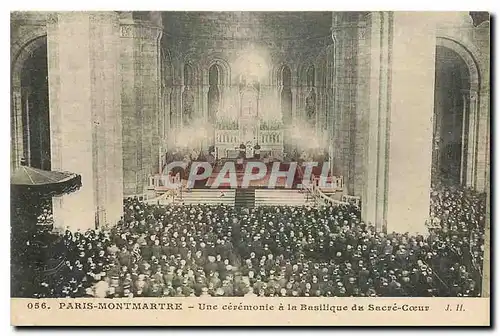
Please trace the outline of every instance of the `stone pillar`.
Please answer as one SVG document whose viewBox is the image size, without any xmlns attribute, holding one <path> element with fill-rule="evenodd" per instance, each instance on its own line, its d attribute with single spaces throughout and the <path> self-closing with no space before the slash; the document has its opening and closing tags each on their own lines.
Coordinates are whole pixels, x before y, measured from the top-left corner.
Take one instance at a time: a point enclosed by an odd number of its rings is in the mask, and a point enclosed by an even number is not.
<svg viewBox="0 0 500 336">
<path fill-rule="evenodd" d="M 442 146 L 443 145 L 442 136 L 443 109 L 443 99 L 442 88 L 436 86 L 435 91 L 434 103 L 435 105 L 434 109 L 433 128 L 433 159 L 432 168 L 436 179 L 440 179 L 440 173 Z"/>
<path fill-rule="evenodd" d="M 166 141 L 171 135 L 169 131 L 171 128 L 171 99 L 172 87 L 170 86 L 166 86 L 163 93 L 164 97 L 164 121 L 165 119 L 164 128 L 164 140 Z"/>
<path fill-rule="evenodd" d="M 477 143 L 476 147 L 477 153 L 476 162 L 475 189 L 478 191 L 483 192 L 488 189 L 487 182 L 490 177 L 490 111 L 489 107 L 490 97 L 489 87 L 483 88 L 482 89 L 479 95 L 479 102 L 476 103 L 478 111 L 477 130 Z"/>
<path fill-rule="evenodd" d="M 316 127 L 318 136 L 320 136 L 321 138 L 322 133 L 324 120 L 323 119 L 324 112 L 323 99 L 323 91 L 321 87 L 320 88 L 316 88 L 316 114 L 317 122 Z"/>
<path fill-rule="evenodd" d="M 469 94 L 469 121 L 468 125 L 464 125 L 464 129 L 466 126 L 468 130 L 467 143 L 467 157 L 462 159 L 467 160 L 466 171 L 466 186 L 471 188 L 475 188 L 475 184 L 477 157 L 477 135 L 478 113 L 477 104 L 478 96 L 476 91 L 471 90 Z"/>
<path fill-rule="evenodd" d="M 461 163 L 460 174 L 460 184 L 464 185 L 466 181 L 466 171 L 467 163 L 466 165 L 467 151 L 467 125 L 468 117 L 467 119 L 468 107 L 468 95 L 469 97 L 468 91 L 462 93 L 461 100 L 462 98 L 462 121 L 461 144 L 461 160 L 460 165 Z"/>
<path fill-rule="evenodd" d="M 51 134 L 52 169 L 77 173 L 82 176 L 82 188 L 74 193 L 54 198 L 53 206 L 55 225 L 59 227 L 68 227 L 73 230 L 87 230 L 99 226 L 116 224 L 122 214 L 123 200 L 122 138 L 119 58 L 119 30 L 118 15 L 114 12 L 66 12 L 56 14 L 48 24 L 49 94 Z"/>
<path fill-rule="evenodd" d="M 377 230 L 382 230 L 385 224 L 386 208 L 386 176 L 385 172 L 387 149 L 387 141 L 389 86 L 389 78 L 388 63 L 391 41 L 390 31 L 391 21 L 391 14 L 386 12 L 371 12 L 369 35 L 366 52 L 370 66 L 370 72 L 366 74 L 369 86 L 366 90 L 368 99 L 367 110 L 364 117 L 367 131 L 364 162 L 365 170 L 365 185 L 362 196 L 362 218 L 367 222 L 376 226 Z"/>
<path fill-rule="evenodd" d="M 12 99 L 12 105 L 11 112 L 12 110 L 11 121 L 11 139 L 12 143 L 11 156 L 11 169 L 13 170 L 19 166 L 23 157 L 24 149 L 23 137 L 22 104 L 22 96 L 20 82 L 18 86 L 12 85 L 11 91 Z"/>
<path fill-rule="evenodd" d="M 160 61 L 160 42 L 162 28 L 157 23 L 144 17 L 138 18 L 131 12 L 123 12 L 121 16 L 120 24 L 122 81 L 123 145 L 124 189 L 125 195 L 131 195 L 143 193 L 149 175 L 158 172 L 157 161 L 159 142 L 158 126 L 159 96 L 161 81 L 159 77 Z"/>
<path fill-rule="evenodd" d="M 297 114 L 297 88 L 294 86 L 291 87 L 292 96 L 292 100 L 291 104 L 292 112 L 291 110 L 292 116 L 292 121 L 296 121 L 298 117 Z"/>
<path fill-rule="evenodd" d="M 207 84 L 203 86 L 201 91 L 202 97 L 202 112 L 204 119 L 208 122 L 210 122 L 210 117 L 209 119 L 210 113 L 210 105 L 209 107 L 210 102 L 208 96 L 210 86 Z"/>
<path fill-rule="evenodd" d="M 208 125 L 207 129 L 210 129 L 209 138 L 203 140 L 202 148 L 204 149 L 211 145 L 215 143 L 214 139 L 213 124 L 216 120 L 216 115 L 212 120 L 210 117 L 210 105 L 209 107 L 210 102 L 208 96 L 209 91 L 210 87 L 207 83 L 201 87 L 201 108 L 204 120 Z M 223 108 L 221 99 L 219 102 L 219 110 Z"/>
<path fill-rule="evenodd" d="M 172 112 L 173 116 L 172 120 L 173 120 L 172 128 L 176 131 L 181 129 L 182 127 L 182 121 L 181 117 L 182 109 L 181 111 L 182 103 L 182 86 L 181 84 L 177 84 L 173 86 L 172 93 L 171 102 L 173 111 Z"/>
<path fill-rule="evenodd" d="M 491 270 L 490 266 L 491 246 L 491 231 L 490 224 L 491 218 L 490 201 L 491 203 L 490 194 L 490 186 L 489 173 L 485 182 L 486 198 L 486 210 L 485 227 L 484 248 L 482 274 L 481 297 L 490 297 L 490 286 L 491 278 L 490 274 Z"/>
<path fill-rule="evenodd" d="M 379 229 L 385 226 L 388 232 L 408 232 L 412 234 L 426 234 L 425 221 L 428 217 L 430 202 L 431 170 L 435 67 L 435 33 L 433 17 L 427 13 L 395 12 L 397 13 L 373 13 L 371 29 L 371 70 L 369 124 L 368 129 L 366 163 L 366 185 L 363 195 L 363 216 L 366 221 L 376 224 Z"/>
<path fill-rule="evenodd" d="M 388 162 L 387 231 L 408 232 L 413 234 L 426 233 L 425 221 L 428 220 L 430 204 L 431 170 L 433 129 L 432 124 L 434 105 L 435 65 L 435 51 L 436 47 L 434 18 L 428 13 L 395 12 L 394 16 L 392 57 L 390 61 L 392 66 L 391 80 L 392 82 L 389 131 Z"/>
</svg>

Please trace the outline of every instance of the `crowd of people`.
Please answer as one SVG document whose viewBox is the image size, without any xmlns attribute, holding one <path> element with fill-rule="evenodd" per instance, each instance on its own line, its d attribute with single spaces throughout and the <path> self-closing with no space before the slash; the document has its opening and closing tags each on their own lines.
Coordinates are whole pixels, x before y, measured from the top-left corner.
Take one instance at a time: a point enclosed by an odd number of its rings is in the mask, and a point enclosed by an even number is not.
<svg viewBox="0 0 500 336">
<path fill-rule="evenodd" d="M 66 258 L 55 274 L 38 274 L 25 293 L 34 297 L 87 297 L 240 296 L 299 296 L 303 297 L 380 296 L 479 296 L 481 285 L 476 265 L 481 265 L 484 241 L 485 202 L 483 195 L 460 189 L 436 188 L 433 192 L 428 236 L 413 236 L 403 233 L 383 233 L 360 220 L 359 209 L 350 205 L 310 207 L 277 206 L 242 209 L 221 205 L 173 205 L 169 206 L 149 205 L 134 199 L 125 200 L 123 219 L 113 228 L 74 232 L 67 231 L 53 248 Z"/>
</svg>

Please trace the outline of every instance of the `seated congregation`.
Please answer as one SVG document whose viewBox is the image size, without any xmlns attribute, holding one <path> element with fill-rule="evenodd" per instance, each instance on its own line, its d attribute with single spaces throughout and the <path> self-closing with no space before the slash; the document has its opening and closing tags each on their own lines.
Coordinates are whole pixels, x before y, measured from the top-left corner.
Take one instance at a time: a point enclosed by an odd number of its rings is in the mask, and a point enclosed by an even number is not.
<svg viewBox="0 0 500 336">
<path fill-rule="evenodd" d="M 485 217 L 485 196 L 468 190 L 438 186 L 432 190 L 431 219 L 428 224 L 430 234 L 426 237 L 399 233 L 383 233 L 361 221 L 358 209 L 351 206 L 309 207 L 274 206 L 242 209 L 221 205 L 148 205 L 136 199 L 126 199 L 122 219 L 114 228 L 64 233 L 53 247 L 54 253 L 64 257 L 64 262 L 54 274 L 39 273 L 21 286 L 24 294 L 31 297 L 109 297 L 261 296 L 344 297 L 380 296 L 385 297 L 480 296 Z"/>
</svg>

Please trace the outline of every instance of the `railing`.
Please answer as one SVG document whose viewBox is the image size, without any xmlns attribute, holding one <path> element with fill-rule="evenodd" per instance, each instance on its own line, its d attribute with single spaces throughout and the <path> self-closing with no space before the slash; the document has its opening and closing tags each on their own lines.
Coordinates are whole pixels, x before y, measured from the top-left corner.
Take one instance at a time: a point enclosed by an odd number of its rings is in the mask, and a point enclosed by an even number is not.
<svg viewBox="0 0 500 336">
<path fill-rule="evenodd" d="M 271 146 L 282 145 L 283 143 L 283 132 L 280 130 L 260 130 L 260 143 L 264 146 Z"/>
<path fill-rule="evenodd" d="M 337 200 L 334 199 L 330 197 L 323 193 L 319 187 L 314 183 L 303 183 L 303 188 L 308 192 L 309 192 L 315 201 L 317 203 L 321 205 L 349 205 L 350 203 Z"/>
<path fill-rule="evenodd" d="M 344 202 L 351 204 L 355 206 L 359 209 L 361 208 L 361 198 L 357 196 L 343 195 L 341 199 Z"/>
<path fill-rule="evenodd" d="M 141 193 L 139 194 L 127 195 L 127 196 L 123 198 L 127 199 L 132 198 L 136 198 L 140 200 L 141 201 L 147 201 L 149 199 L 149 195 L 146 193 Z"/>
<path fill-rule="evenodd" d="M 235 145 L 239 144 L 239 130 L 218 130 L 217 129 L 215 138 L 216 140 L 216 144 L 221 145 L 219 144 L 226 145 Z"/>
<path fill-rule="evenodd" d="M 343 191 L 344 187 L 344 185 L 343 176 L 329 176 L 324 180 L 326 181 L 321 181 L 320 177 L 314 177 L 313 182 L 316 186 L 321 186 L 322 189 L 330 191 L 339 192 Z M 347 197 L 355 198 L 355 196 L 349 196 Z M 320 184 L 325 183 L 325 186 Z"/>
<path fill-rule="evenodd" d="M 422 261 L 422 264 L 426 266 L 427 268 L 432 270 L 431 275 L 433 278 L 438 279 L 438 280 L 444 287 L 448 293 L 450 292 L 450 288 L 442 279 L 438 274 L 441 270 L 437 270 L 433 268 L 430 267 L 426 262 Z"/>
</svg>

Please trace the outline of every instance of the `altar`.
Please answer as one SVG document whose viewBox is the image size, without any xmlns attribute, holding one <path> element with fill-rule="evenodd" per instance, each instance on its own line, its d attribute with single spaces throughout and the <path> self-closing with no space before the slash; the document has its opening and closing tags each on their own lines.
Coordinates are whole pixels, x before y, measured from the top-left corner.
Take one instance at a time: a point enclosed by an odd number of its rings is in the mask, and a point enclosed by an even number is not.
<svg viewBox="0 0 500 336">
<path fill-rule="evenodd" d="M 260 130 L 255 138 L 255 139 L 244 141 L 245 139 L 240 136 L 240 130 L 232 130 L 216 129 L 215 144 L 216 158 L 238 158 L 240 154 L 240 145 L 244 143 L 245 147 L 246 158 L 253 158 L 256 153 L 262 158 L 266 158 L 268 157 L 280 160 L 283 158 L 283 130 Z M 259 148 L 256 152 L 256 147 Z"/>
<path fill-rule="evenodd" d="M 226 113 L 221 113 L 217 115 L 217 120 L 215 130 L 215 153 L 217 159 L 224 158 L 241 158 L 243 149 L 245 158 L 253 158 L 256 154 L 261 158 L 271 158 L 279 160 L 283 158 L 283 125 L 280 117 L 276 117 L 273 113 L 268 113 L 268 107 L 262 107 L 260 84 L 257 79 L 250 77 L 241 77 L 238 89 L 237 100 Z"/>
</svg>

